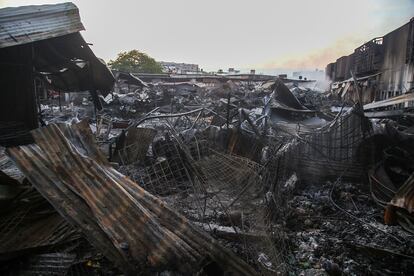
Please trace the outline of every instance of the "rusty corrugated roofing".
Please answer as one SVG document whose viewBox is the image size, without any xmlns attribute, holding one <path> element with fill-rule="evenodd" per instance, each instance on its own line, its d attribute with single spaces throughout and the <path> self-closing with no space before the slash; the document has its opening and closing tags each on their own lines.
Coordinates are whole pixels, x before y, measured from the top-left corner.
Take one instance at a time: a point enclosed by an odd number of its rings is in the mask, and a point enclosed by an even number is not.
<svg viewBox="0 0 414 276">
<path fill-rule="evenodd" d="M 13 179 L 21 183 L 23 182 L 24 178 L 24 177 L 23 173 L 19 170 L 5 153 L 5 148 L 0 146 L 0 171 L 8 176 Z"/>
<path fill-rule="evenodd" d="M 170 208 L 163 202 L 111 167 L 93 142 L 93 137 L 88 124 L 84 122 L 74 126 L 51 124 L 46 127 L 32 131 L 36 144 L 7 149 L 7 153 L 36 188 L 55 208 L 64 218 L 81 229 L 89 241 L 107 257 L 128 273 L 136 273 L 146 267 L 153 269 L 162 269 L 167 266 L 189 273 L 197 270 L 200 264 L 207 259 L 213 260 L 236 275 L 251 275 L 256 274 L 252 268 L 204 232 L 190 223 L 186 218 Z"/>
<path fill-rule="evenodd" d="M 81 22 L 78 8 L 71 2 L 59 4 L 49 5 L 37 5 L 17 7 L 13 7 L 0 9 L 0 48 L 2 48 L 29 43 L 74 33 L 85 29 Z"/>
<path fill-rule="evenodd" d="M 3 260 L 15 257 L 22 252 L 70 242 L 79 239 L 80 235 L 79 231 L 69 225 L 62 217 L 58 215 L 42 196 L 32 188 L 25 186 L 18 195 L 8 205 L 4 206 L 0 212 L 0 259 Z"/>
</svg>

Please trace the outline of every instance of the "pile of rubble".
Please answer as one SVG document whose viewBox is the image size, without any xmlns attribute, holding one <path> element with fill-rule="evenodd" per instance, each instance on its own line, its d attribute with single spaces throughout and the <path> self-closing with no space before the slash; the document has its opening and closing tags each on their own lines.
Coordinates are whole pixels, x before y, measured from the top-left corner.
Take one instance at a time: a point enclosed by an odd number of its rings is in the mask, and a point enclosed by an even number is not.
<svg viewBox="0 0 414 276">
<path fill-rule="evenodd" d="M 3 211 L 0 218 L 2 274 L 36 273 L 45 274 L 152 274 L 179 275 L 192 274 L 213 275 L 230 272 L 239 275 L 264 274 L 338 275 L 407 273 L 413 269 L 412 260 L 414 253 L 411 198 L 413 170 L 410 126 L 394 121 L 373 121 L 365 118 L 358 105 L 338 113 L 324 112 L 332 102 L 321 93 L 296 87 L 290 89 L 279 79 L 269 83 L 252 84 L 232 82 L 217 85 L 145 83 L 131 92 L 109 94 L 114 100 L 103 100 L 103 110 L 97 111 L 92 99 L 86 94 L 65 100 L 47 99 L 42 103 L 42 120 L 46 126 L 31 132 L 34 142 L 28 145 L 7 148 L 2 155 L 2 199 Z M 151 96 L 144 101 L 121 100 L 127 97 L 139 99 L 144 92 L 148 95 L 163 95 L 161 101 Z"/>
</svg>

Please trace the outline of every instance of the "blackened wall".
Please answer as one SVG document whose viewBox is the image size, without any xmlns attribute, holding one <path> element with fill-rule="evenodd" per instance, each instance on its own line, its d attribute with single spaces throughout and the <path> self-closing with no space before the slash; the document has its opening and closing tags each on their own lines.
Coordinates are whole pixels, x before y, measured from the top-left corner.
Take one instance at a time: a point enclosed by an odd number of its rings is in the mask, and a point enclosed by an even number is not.
<svg viewBox="0 0 414 276">
<path fill-rule="evenodd" d="M 33 129 L 38 126 L 37 113 L 33 80 L 32 73 L 32 51 L 30 43 L 27 45 L 22 45 L 0 49 L 0 123 L 8 123 L 12 122 L 23 123 L 24 126 L 29 129 Z"/>
<path fill-rule="evenodd" d="M 383 40 L 384 50 L 384 58 L 381 69 L 381 75 L 379 87 L 379 91 L 382 95 L 382 98 L 389 98 L 406 92 L 414 87 L 413 79 L 414 73 L 414 65 L 412 61 L 407 60 L 408 51 L 407 47 L 413 47 L 413 45 L 409 43 L 409 36 L 414 24 L 413 20 L 410 22 L 384 36 Z"/>
<path fill-rule="evenodd" d="M 348 56 L 343 56 L 336 60 L 335 75 L 335 80 L 337 81 L 341 81 L 345 80 L 345 77 L 346 73 L 345 73 L 347 61 Z"/>
<path fill-rule="evenodd" d="M 331 80 L 335 82 L 340 82 L 350 78 L 349 70 L 353 69 L 358 78 L 366 77 L 363 81 L 365 86 L 367 86 L 370 94 L 367 99 L 382 100 L 406 93 L 414 90 L 414 18 L 409 22 L 380 38 L 376 38 L 354 50 L 354 55 L 340 57 L 333 65 L 329 64 L 329 68 L 335 68 L 335 72 L 330 74 Z M 414 106 L 413 102 L 407 105 Z"/>
</svg>

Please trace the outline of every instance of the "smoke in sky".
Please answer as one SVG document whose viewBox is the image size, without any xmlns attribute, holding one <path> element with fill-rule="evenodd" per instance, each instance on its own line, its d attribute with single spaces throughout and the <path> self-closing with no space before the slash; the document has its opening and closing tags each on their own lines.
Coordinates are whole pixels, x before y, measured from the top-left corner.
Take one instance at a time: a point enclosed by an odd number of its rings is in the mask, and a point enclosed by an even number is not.
<svg viewBox="0 0 414 276">
<path fill-rule="evenodd" d="M 414 14 L 414 0 L 277 0 L 258 0 L 254 1 L 222 0 L 199 1 L 189 0 L 125 0 L 121 1 L 105 0 L 0 0 L 0 7 L 52 3 L 72 1 L 79 7 L 82 21 L 86 29 L 82 34 L 86 41 L 93 44 L 92 48 L 96 55 L 107 61 L 116 57 L 119 52 L 135 49 L 145 52 L 157 60 L 194 63 L 207 70 L 226 69 L 230 67 L 241 69 L 254 68 L 259 71 L 281 68 L 306 68 L 310 69 L 325 68 L 326 64 L 335 60 L 340 56 L 352 53 L 355 48 L 374 37 L 383 35 L 407 22 Z"/>
<path fill-rule="evenodd" d="M 339 39 L 332 44 L 325 48 L 319 49 L 314 49 L 307 53 L 299 53 L 296 55 L 286 55 L 276 60 L 261 64 L 255 65 L 259 68 L 268 69 L 274 68 L 297 69 L 312 69 L 317 68 L 322 69 L 329 63 L 344 55 L 348 55 L 352 53 L 354 49 L 360 45 L 364 42 L 364 38 L 360 37 L 352 36 L 349 36 Z"/>
</svg>

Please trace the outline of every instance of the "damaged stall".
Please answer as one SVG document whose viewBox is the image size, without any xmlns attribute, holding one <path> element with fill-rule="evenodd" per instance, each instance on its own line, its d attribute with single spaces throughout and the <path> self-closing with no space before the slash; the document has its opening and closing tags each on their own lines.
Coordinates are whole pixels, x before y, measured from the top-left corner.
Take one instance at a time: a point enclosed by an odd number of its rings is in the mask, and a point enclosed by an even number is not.
<svg viewBox="0 0 414 276">
<path fill-rule="evenodd" d="M 0 9 L 0 60 L 2 98 L 0 110 L 0 146 L 13 146 L 34 143 L 30 131 L 46 123 L 41 101 L 48 98 L 51 93 L 57 94 L 59 98 L 66 92 L 87 92 L 94 100 L 96 109 L 101 108 L 97 93 L 107 95 L 113 84 L 114 78 L 104 62 L 96 57 L 79 32 L 84 29 L 80 20 L 78 8 L 71 3 L 53 5 L 29 6 Z M 89 261 L 93 263 L 95 258 L 102 260 L 100 256 L 79 233 L 79 231 L 62 218 L 43 196 L 38 193 L 4 153 L 4 148 L 1 148 L 1 197 L 0 202 L 2 209 L 0 217 L 1 261 L 1 274 L 65 274 L 73 269 L 89 273 L 95 268 L 82 265 Z M 105 268 L 110 271 L 110 267 Z"/>
<path fill-rule="evenodd" d="M 71 3 L 53 5 L 31 6 L 12 8 L 5 8 L 0 10 L 0 23 L 2 27 L 0 33 L 1 84 L 3 91 L 1 106 L 0 140 L 2 145 L 27 143 L 32 141 L 27 131 L 37 128 L 41 124 L 42 118 L 42 112 L 40 102 L 40 96 L 50 90 L 58 91 L 58 93 L 71 92 L 89 91 L 97 110 L 102 108 L 99 98 L 97 93 L 107 94 L 113 86 L 114 79 L 110 71 L 102 61 L 96 57 L 79 32 L 84 29 L 80 20 L 78 8 Z"/>
</svg>

